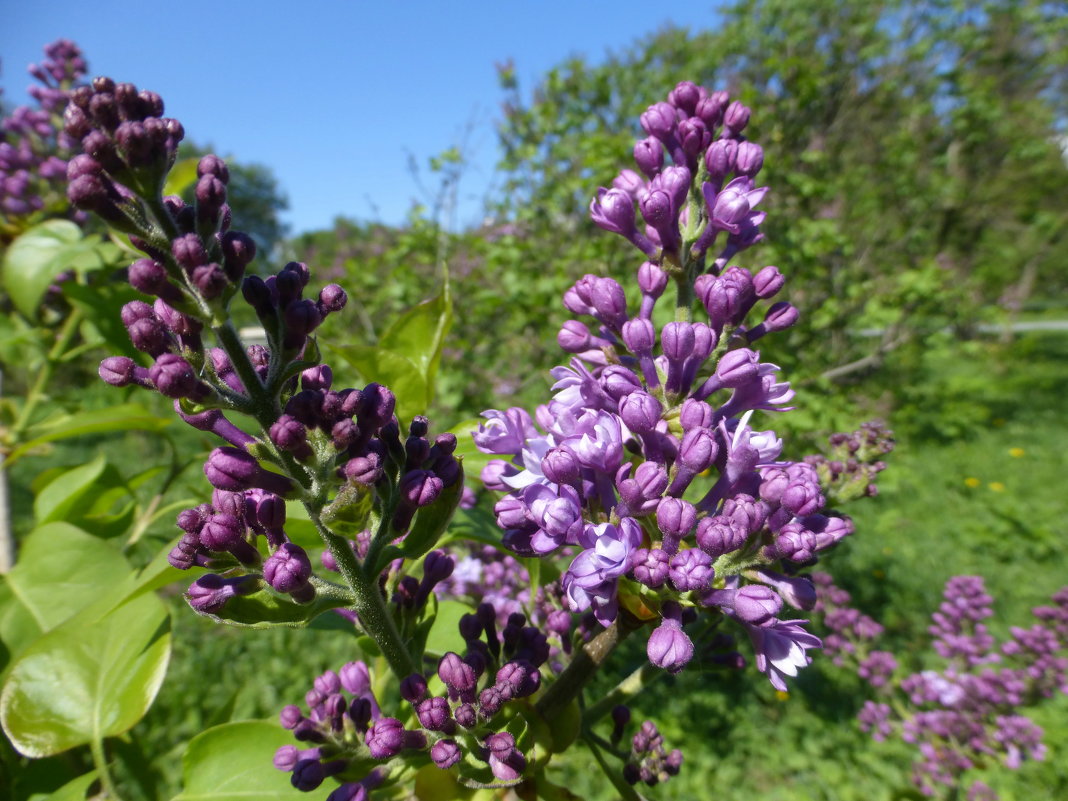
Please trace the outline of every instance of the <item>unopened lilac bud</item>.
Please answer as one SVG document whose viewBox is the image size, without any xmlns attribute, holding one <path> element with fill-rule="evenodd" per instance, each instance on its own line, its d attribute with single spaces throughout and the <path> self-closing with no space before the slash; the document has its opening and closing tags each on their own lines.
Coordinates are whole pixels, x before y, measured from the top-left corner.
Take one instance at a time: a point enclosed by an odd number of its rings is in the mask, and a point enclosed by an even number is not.
<svg viewBox="0 0 1068 801">
<path fill-rule="evenodd" d="M 701 119 L 694 117 L 681 121 L 678 125 L 678 138 L 683 151 L 686 155 L 689 163 L 695 165 L 697 156 L 711 143 L 711 135 Z"/>
<path fill-rule="evenodd" d="M 713 463 L 718 453 L 718 446 L 710 429 L 704 428 L 694 428 L 686 431 L 679 448 L 678 461 L 689 470 L 696 474 L 708 469 Z"/>
<path fill-rule="evenodd" d="M 224 160 L 215 154 L 207 154 L 198 161 L 196 173 L 199 179 L 205 176 L 212 176 L 220 180 L 223 184 L 227 184 L 229 180 L 229 170 Z"/>
<path fill-rule="evenodd" d="M 242 276 L 248 264 L 254 260 L 256 253 L 255 241 L 249 235 L 236 231 L 229 231 L 222 235 L 220 242 L 223 259 L 223 267 L 228 278 L 232 281 L 238 281 Z"/>
<path fill-rule="evenodd" d="M 283 707 L 280 713 L 280 723 L 283 728 L 289 730 L 293 729 L 304 719 L 299 707 L 291 704 Z"/>
<path fill-rule="evenodd" d="M 636 390 L 623 398 L 619 405 L 619 413 L 620 417 L 630 430 L 637 433 L 644 433 L 652 431 L 660 420 L 663 409 L 662 404 L 653 396 L 643 390 Z"/>
<path fill-rule="evenodd" d="M 666 551 L 671 554 L 677 550 L 679 540 L 685 538 L 693 528 L 696 522 L 696 509 L 690 502 L 670 496 L 662 499 L 658 505 L 656 514 L 658 527 L 663 535 Z"/>
<path fill-rule="evenodd" d="M 689 398 L 683 402 L 680 411 L 680 423 L 686 431 L 696 428 L 708 428 L 712 425 L 713 415 L 713 409 L 708 403 Z"/>
<path fill-rule="evenodd" d="M 623 169 L 612 183 L 614 187 L 626 192 L 633 197 L 637 196 L 639 192 L 645 188 L 645 182 L 641 176 L 632 170 L 627 169 Z"/>
<path fill-rule="evenodd" d="M 672 673 L 679 673 L 692 658 L 694 653 L 694 646 L 677 621 L 666 619 L 651 634 L 647 644 L 647 655 L 651 663 Z"/>
<path fill-rule="evenodd" d="M 656 331 L 651 321 L 644 318 L 635 318 L 627 321 L 622 325 L 622 334 L 624 343 L 631 352 L 639 355 L 649 353 L 656 344 Z"/>
<path fill-rule="evenodd" d="M 786 302 L 780 302 L 774 304 L 769 308 L 762 324 L 764 329 L 768 332 L 774 332 L 784 330 L 793 326 L 797 321 L 799 317 L 799 313 L 796 307 Z"/>
<path fill-rule="evenodd" d="M 209 261 L 207 253 L 199 237 L 195 234 L 190 233 L 179 237 L 172 242 L 172 254 L 176 260 L 186 271 L 190 272 L 199 266 L 205 264 Z"/>
<path fill-rule="evenodd" d="M 690 548 L 681 551 L 672 557 L 669 567 L 669 580 L 674 588 L 680 592 L 685 592 L 693 590 L 700 591 L 707 589 L 714 577 L 711 557 L 702 550 Z"/>
<path fill-rule="evenodd" d="M 208 301 L 220 297 L 230 285 L 229 279 L 221 267 L 215 262 L 194 267 L 191 274 L 191 281 L 201 296 Z"/>
<path fill-rule="evenodd" d="M 136 363 L 127 357 L 116 357 L 105 358 L 99 366 L 98 371 L 100 378 L 110 385 L 119 387 L 126 386 L 134 381 L 135 370 L 138 369 Z"/>
<path fill-rule="evenodd" d="M 659 548 L 649 549 L 636 549 L 631 555 L 630 566 L 636 580 L 642 584 L 654 589 L 661 587 L 668 578 L 669 572 L 670 555 L 665 551 Z"/>
<path fill-rule="evenodd" d="M 186 599 L 192 609 L 200 614 L 213 614 L 221 609 L 229 599 L 237 595 L 241 595 L 254 590 L 257 582 L 249 576 L 244 576 L 233 579 L 225 579 L 221 576 L 209 573 L 198 578 L 189 588 L 186 593 Z"/>
<path fill-rule="evenodd" d="M 752 584 L 744 586 L 735 592 L 733 599 L 733 608 L 738 618 L 752 625 L 761 625 L 777 615 L 782 607 L 782 600 L 771 588 L 761 585 Z"/>
<path fill-rule="evenodd" d="M 196 209 L 198 217 L 201 221 L 210 222 L 216 220 L 227 197 L 226 187 L 223 181 L 213 175 L 204 175 L 197 181 L 194 192 L 197 204 Z"/>
<path fill-rule="evenodd" d="M 725 91 L 717 91 L 700 98 L 695 107 L 694 114 L 702 119 L 710 131 L 718 126 L 722 121 L 724 112 L 729 101 L 729 94 Z"/>
<path fill-rule="evenodd" d="M 729 520 L 721 516 L 704 517 L 697 525 L 696 540 L 699 547 L 713 559 L 736 550 L 744 545 L 748 535 L 731 524 Z"/>
<path fill-rule="evenodd" d="M 243 540 L 246 528 L 242 521 L 230 514 L 213 514 L 205 523 L 200 532 L 200 542 L 208 549 L 219 552 L 226 551 Z"/>
<path fill-rule="evenodd" d="M 738 175 L 751 177 L 756 175 L 762 167 L 764 158 L 763 149 L 756 143 L 746 141 L 739 144 L 737 150 L 735 164 L 735 170 Z"/>
<path fill-rule="evenodd" d="M 596 197 L 590 203 L 590 215 L 594 223 L 603 229 L 623 236 L 628 238 L 635 233 L 635 222 L 634 201 L 628 193 L 622 190 L 615 188 L 611 189 L 599 189 Z"/>
<path fill-rule="evenodd" d="M 748 124 L 750 117 L 750 109 L 738 101 L 734 101 L 726 109 L 723 122 L 725 127 L 732 134 L 740 133 Z"/>
<path fill-rule="evenodd" d="M 214 449 L 204 467 L 204 472 L 214 487 L 230 491 L 241 491 L 255 487 L 261 488 L 282 496 L 288 495 L 294 486 L 290 479 L 263 469 L 253 457 L 244 452 L 232 447 Z"/>
<path fill-rule="evenodd" d="M 297 337 L 305 336 L 319 326 L 322 321 L 322 317 L 313 301 L 297 299 L 292 301 L 285 306 L 283 317 L 287 330 L 288 336 Z"/>
<path fill-rule="evenodd" d="M 608 396 L 617 401 L 635 391 L 643 388 L 640 379 L 629 369 L 620 365 L 610 365 L 603 369 L 600 379 L 601 386 Z"/>
<path fill-rule="evenodd" d="M 649 137 L 636 142 L 633 151 L 633 156 L 640 170 L 650 179 L 656 176 L 663 166 L 664 159 L 663 148 L 661 144 L 656 138 Z"/>
<path fill-rule="evenodd" d="M 369 691 L 371 684 L 369 672 L 366 663 L 355 661 L 344 664 L 339 673 L 339 677 L 342 687 L 349 693 L 357 696 Z"/>
<path fill-rule="evenodd" d="M 655 298 L 659 298 L 666 287 L 668 278 L 667 273 L 658 265 L 652 262 L 646 261 L 639 267 L 638 274 L 638 280 L 639 286 L 642 292 Z"/>
<path fill-rule="evenodd" d="M 427 685 L 426 680 L 420 673 L 413 673 L 401 681 L 400 686 L 400 691 L 402 698 L 410 703 L 415 704 L 419 702 L 425 698 L 427 693 Z"/>
<path fill-rule="evenodd" d="M 265 561 L 263 571 L 264 579 L 277 591 L 283 593 L 291 593 L 302 589 L 309 579 L 312 573 L 310 561 L 304 549 L 292 543 L 287 542 L 282 545 Z"/>
<path fill-rule="evenodd" d="M 455 709 L 454 716 L 457 724 L 467 729 L 473 728 L 477 722 L 477 715 L 472 703 L 463 703 Z"/>
<path fill-rule="evenodd" d="M 433 503 L 439 496 L 443 488 L 443 480 L 428 470 L 416 469 L 408 472 L 402 479 L 399 487 L 401 498 L 411 506 L 418 507 L 426 506 Z"/>
<path fill-rule="evenodd" d="M 747 383 L 757 377 L 759 369 L 759 357 L 757 353 L 746 348 L 739 348 L 726 352 L 717 364 L 715 376 L 723 387 L 737 387 Z"/>
<path fill-rule="evenodd" d="M 599 317 L 610 323 L 621 323 L 626 314 L 626 299 L 622 286 L 612 278 L 599 277 L 592 284 L 590 295 L 591 303 Z"/>
<path fill-rule="evenodd" d="M 169 284 L 168 275 L 164 266 L 160 263 L 151 259 L 139 259 L 130 266 L 128 273 L 128 279 L 134 288 L 146 294 L 160 295 Z"/>
<path fill-rule="evenodd" d="M 455 730 L 455 728 L 447 699 L 443 697 L 429 697 L 416 703 L 416 712 L 418 720 L 423 727 L 431 731 L 446 731 L 450 729 Z"/>
<path fill-rule="evenodd" d="M 661 141 L 667 140 L 671 138 L 676 125 L 677 116 L 675 108 L 668 103 L 660 102 L 649 107 L 640 117 L 640 123 L 643 129 L 650 135 Z"/>
<path fill-rule="evenodd" d="M 318 305 L 323 313 L 335 313 L 341 311 L 347 303 L 347 295 L 344 289 L 336 284 L 329 284 L 320 291 L 318 298 Z"/>
<path fill-rule="evenodd" d="M 362 391 L 361 408 L 359 414 L 359 422 L 362 428 L 366 421 L 368 428 L 373 430 L 389 422 L 393 415 L 396 403 L 395 395 L 389 388 L 377 383 L 373 383 L 366 386 Z"/>
<path fill-rule="evenodd" d="M 571 353 L 580 353 L 590 348 L 591 338 L 588 327 L 580 321 L 574 320 L 567 320 L 562 326 L 557 336 L 557 341 L 562 350 Z"/>
<path fill-rule="evenodd" d="M 436 742 L 430 749 L 430 756 L 436 766 L 444 770 L 450 768 L 458 762 L 461 757 L 461 752 L 459 747 L 456 742 L 450 739 L 443 739 Z"/>
<path fill-rule="evenodd" d="M 406 733 L 401 722 L 394 718 L 382 717 L 373 723 L 366 736 L 366 741 L 371 757 L 375 759 L 386 759 L 398 755 L 405 747 Z"/>
<path fill-rule="evenodd" d="M 553 448 L 546 453 L 541 462 L 542 471 L 544 476 L 554 483 L 559 484 L 574 486 L 581 480 L 580 476 L 581 466 L 573 453 L 565 448 Z"/>
<path fill-rule="evenodd" d="M 173 398 L 185 398 L 194 394 L 200 383 L 193 369 L 186 360 L 176 354 L 168 353 L 163 353 L 157 359 L 155 363 L 149 370 L 149 378 L 162 395 Z"/>
<path fill-rule="evenodd" d="M 734 170 L 736 162 L 738 145 L 737 141 L 732 139 L 720 139 L 711 143 L 705 154 L 705 164 L 711 178 L 715 181 L 721 181 Z"/>
<path fill-rule="evenodd" d="M 245 300 L 256 312 L 261 318 L 269 314 L 274 308 L 271 290 L 260 276 L 251 275 L 246 277 L 242 283 L 242 294 Z"/>
<path fill-rule="evenodd" d="M 690 115 L 694 114 L 698 103 L 701 99 L 703 95 L 703 90 L 694 83 L 690 81 L 682 81 L 676 85 L 674 89 L 668 94 L 668 100 L 670 104 Z"/>
<path fill-rule="evenodd" d="M 689 357 L 693 351 L 695 340 L 692 324 L 682 322 L 671 322 L 664 325 L 661 334 L 661 344 L 664 355 L 669 361 L 682 361 Z"/>
<path fill-rule="evenodd" d="M 372 452 L 365 456 L 355 457 L 347 462 L 342 469 L 342 473 L 346 479 L 368 486 L 375 484 L 382 477 L 384 470 L 381 459 L 377 454 Z"/>
<path fill-rule="evenodd" d="M 453 652 L 448 652 L 440 659 L 437 672 L 439 677 L 449 690 L 450 696 L 463 696 L 469 693 L 474 689 L 477 678 L 474 670 L 457 654 Z"/>
</svg>

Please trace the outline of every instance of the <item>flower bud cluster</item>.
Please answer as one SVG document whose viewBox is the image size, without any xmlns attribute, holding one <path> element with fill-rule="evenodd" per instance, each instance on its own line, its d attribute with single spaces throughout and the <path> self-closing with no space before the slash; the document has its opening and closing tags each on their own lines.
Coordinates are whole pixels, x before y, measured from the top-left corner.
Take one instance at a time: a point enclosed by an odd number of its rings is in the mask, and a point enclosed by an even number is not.
<svg viewBox="0 0 1068 801">
<path fill-rule="evenodd" d="M 339 776 L 342 783 L 328 799 L 351 798 L 362 786 L 364 794 L 402 767 L 409 756 L 421 764 L 428 758 L 442 771 L 456 767 L 462 776 L 474 771 L 470 778 L 515 784 L 527 768 L 527 758 L 519 744 L 524 738 L 502 728 L 504 706 L 532 696 L 542 686 L 540 669 L 550 652 L 545 635 L 519 614 L 512 614 L 503 628 L 497 626 L 497 611 L 489 604 L 481 604 L 475 613 L 463 616 L 458 629 L 466 644 L 465 656 L 450 651 L 441 657 L 433 674 L 414 673 L 400 680 L 400 694 L 406 710 L 397 709 L 397 717 L 387 717 L 372 691 L 369 671 L 363 662 L 350 662 L 338 672 L 326 671 L 306 694 L 307 712 L 292 704 L 282 709 L 281 724 L 310 749 L 284 745 L 276 754 L 275 767 L 293 773 L 292 782 L 300 790 L 315 790 L 329 776 Z M 425 576 L 434 570 L 426 565 Z"/>
<path fill-rule="evenodd" d="M 572 611 L 592 611 L 603 626 L 611 625 L 622 605 L 659 610 L 662 620 L 649 644 L 649 659 L 671 671 L 681 669 L 695 651 L 675 607 L 700 608 L 734 618 L 746 628 L 757 650 L 757 664 L 777 688 L 809 660 L 805 652 L 820 644 L 798 621 L 778 618 L 783 602 L 796 606 L 799 579 L 766 579 L 760 569 L 782 564 L 789 574 L 853 532 L 848 518 L 823 514 L 826 501 L 816 466 L 781 459 L 783 443 L 773 430 L 758 430 L 749 425 L 754 413 L 787 411 L 794 393 L 751 345 L 763 335 L 792 326 L 798 314 L 788 303 L 771 302 L 786 280 L 773 265 L 753 273 L 726 260 L 758 240 L 763 213 L 752 210 L 767 190 L 752 188 L 763 151 L 740 135 L 749 122 L 748 108 L 684 82 L 641 117 L 648 136 L 634 149 L 641 175 L 624 169 L 611 189 L 602 189 L 590 208 L 595 222 L 632 240 L 648 258 L 638 269 L 639 306 L 629 307 L 624 287 L 612 278 L 586 275 L 563 294 L 566 309 L 593 321 L 568 320 L 557 337 L 563 349 L 575 355 L 568 367 L 554 368 L 554 398 L 533 416 L 520 408 L 487 411 L 474 439 L 480 450 L 503 458 L 491 461 L 481 475 L 487 487 L 508 493 L 494 507 L 505 545 L 521 555 L 548 556 L 568 547 L 578 550 L 561 582 Z M 659 324 L 656 306 L 672 279 L 677 289 L 675 320 Z M 721 230 L 728 233 L 727 244 L 710 266 L 703 256 Z M 634 226 L 634 202 L 648 222 L 644 234 Z M 761 322 L 747 326 L 746 317 L 767 301 Z M 702 319 L 692 319 L 695 300 Z"/>
<path fill-rule="evenodd" d="M 882 700 L 866 702 L 858 717 L 862 729 L 880 741 L 895 735 L 920 750 L 912 772 L 912 780 L 925 795 L 962 790 L 963 773 L 988 766 L 994 759 L 1015 770 L 1027 759 L 1042 760 L 1045 755 L 1041 728 L 1018 712 L 1041 701 L 1060 691 L 1068 693 L 1068 587 L 1055 592 L 1052 605 L 1033 609 L 1038 622 L 1029 628 L 1010 627 L 1011 637 L 999 644 L 983 622 L 993 615 L 992 598 L 986 593 L 981 576 L 955 576 L 946 583 L 943 602 L 932 617 L 933 646 L 944 667 L 908 672 L 890 652 L 870 650 L 870 643 L 882 630 L 875 622 L 846 606 L 850 597 L 823 574 L 815 575 L 819 598 L 816 609 L 833 633 L 825 639 L 825 648 L 837 642 L 839 663 L 849 661 Z"/>
<path fill-rule="evenodd" d="M 121 312 L 133 346 L 152 359 L 150 367 L 122 355 L 104 359 L 98 372 L 103 380 L 115 386 L 137 385 L 173 398 L 176 412 L 186 423 L 225 441 L 207 459 L 203 471 L 215 491 L 212 502 L 181 513 L 178 526 L 185 532 L 170 558 L 175 567 L 216 566 L 229 568 L 225 582 L 209 577 L 190 588 L 189 600 L 196 610 L 217 615 L 230 597 L 264 585 L 301 603 L 314 597 L 309 555 L 284 534 L 285 499 L 299 499 L 326 513 L 341 514 L 345 508 L 368 501 L 384 525 L 375 534 L 382 546 L 408 533 L 419 509 L 436 503 L 444 490 L 463 483 L 453 434 L 430 435 L 428 418 L 415 416 L 404 434 L 395 413 L 396 400 L 390 389 L 374 382 L 362 388 L 334 388 L 332 369 L 321 361 L 314 333 L 323 320 L 346 307 L 347 294 L 335 283 L 306 298 L 312 275 L 304 263 L 291 262 L 267 278 L 245 273 L 256 254 L 252 238 L 231 228 L 226 198 L 230 171 L 223 160 L 211 154 L 199 160 L 194 204 L 158 194 L 184 132 L 178 121 L 164 118 L 160 96 L 104 77 L 72 92 L 64 116 L 66 134 L 81 141 L 84 152 L 70 161 L 68 195 L 77 206 L 96 211 L 114 226 L 129 233 L 131 243 L 146 255 L 128 268 L 131 286 L 155 300 L 129 302 Z M 265 329 L 267 345 L 244 346 L 229 319 L 230 302 L 239 296 L 252 307 Z M 233 413 L 252 419 L 252 434 L 230 420 Z M 256 546 L 261 533 L 267 546 L 265 557 Z"/>
<path fill-rule="evenodd" d="M 634 734 L 630 740 L 631 750 L 624 760 L 623 777 L 631 786 L 641 782 L 651 787 L 667 781 L 679 773 L 683 760 L 683 753 L 678 749 L 674 749 L 669 752 L 665 749 L 663 738 L 655 724 L 649 719 L 641 724 L 639 731 Z M 622 717 L 614 709 L 613 718 Z"/>
<path fill-rule="evenodd" d="M 41 84 L 30 87 L 29 93 L 37 103 L 37 107 L 19 106 L 0 122 L 0 218 L 0 233 L 14 233 L 16 218 L 30 218 L 36 212 L 55 209 L 61 204 L 68 160 L 78 142 L 62 132 L 62 114 L 70 92 L 86 74 L 87 66 L 80 48 L 70 40 L 60 39 L 44 47 L 45 61 L 29 66 L 29 74 Z"/>
<path fill-rule="evenodd" d="M 831 504 L 845 503 L 861 497 L 874 497 L 878 492 L 876 477 L 887 465 L 881 458 L 894 449 L 893 433 L 881 421 L 871 421 L 861 425 L 859 429 L 849 434 L 841 433 L 832 434 L 829 439 L 830 451 L 826 454 L 814 454 L 805 457 L 805 462 L 816 468 L 822 486 Z"/>
</svg>

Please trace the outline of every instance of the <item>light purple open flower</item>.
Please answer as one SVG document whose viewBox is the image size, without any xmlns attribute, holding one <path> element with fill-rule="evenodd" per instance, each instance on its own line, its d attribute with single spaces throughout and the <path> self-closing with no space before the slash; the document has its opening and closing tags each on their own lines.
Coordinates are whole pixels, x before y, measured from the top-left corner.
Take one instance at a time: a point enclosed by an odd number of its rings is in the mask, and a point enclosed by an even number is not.
<svg viewBox="0 0 1068 801">
<path fill-rule="evenodd" d="M 774 619 L 760 626 L 746 625 L 756 656 L 756 665 L 759 671 L 765 673 L 773 686 L 779 691 L 786 692 L 787 686 L 784 680 L 785 676 L 795 677 L 800 669 L 806 667 L 812 659 L 806 654 L 807 650 L 822 647 L 821 639 L 801 628 L 809 622 L 802 620 L 782 620 Z"/>
</svg>

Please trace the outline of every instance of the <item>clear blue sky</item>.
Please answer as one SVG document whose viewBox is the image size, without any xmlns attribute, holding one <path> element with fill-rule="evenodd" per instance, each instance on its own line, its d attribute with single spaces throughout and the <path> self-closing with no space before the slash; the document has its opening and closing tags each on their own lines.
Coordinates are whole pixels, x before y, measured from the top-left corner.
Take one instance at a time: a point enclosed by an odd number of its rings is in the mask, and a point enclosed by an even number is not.
<svg viewBox="0 0 1068 801">
<path fill-rule="evenodd" d="M 498 154 L 493 124 L 503 95 L 497 86 L 494 64 L 511 58 L 526 92 L 544 72 L 570 55 L 581 54 L 596 61 L 669 23 L 696 29 L 714 25 L 716 0 L 676 5 L 622 0 L 607 2 L 544 0 L 358 2 L 189 0 L 179 3 L 48 0 L 11 0 L 0 29 L 1 84 L 8 102 L 26 103 L 27 65 L 42 59 L 41 46 L 59 37 L 75 39 L 85 51 L 92 75 L 106 74 L 161 93 L 169 115 L 181 119 L 190 140 L 212 144 L 219 153 L 269 165 L 291 201 L 287 219 L 294 232 L 326 227 L 336 215 L 400 223 L 419 191 L 407 168 L 410 154 L 424 168 L 428 158 L 463 140 L 472 163 L 461 184 L 460 223 L 475 222 Z"/>
</svg>

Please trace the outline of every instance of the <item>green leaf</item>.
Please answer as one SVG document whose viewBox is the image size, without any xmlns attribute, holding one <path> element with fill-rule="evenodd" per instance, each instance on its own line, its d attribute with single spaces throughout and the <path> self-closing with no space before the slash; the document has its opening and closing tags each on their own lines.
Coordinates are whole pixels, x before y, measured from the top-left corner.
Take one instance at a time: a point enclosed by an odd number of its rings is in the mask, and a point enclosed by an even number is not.
<svg viewBox="0 0 1068 801">
<path fill-rule="evenodd" d="M 40 801 L 84 801 L 88 791 L 97 778 L 97 771 L 93 770 L 70 781 L 54 792 L 45 797 Z"/>
<path fill-rule="evenodd" d="M 104 487 L 93 487 L 107 465 L 104 455 L 98 455 L 95 459 L 83 465 L 62 472 L 40 491 L 34 501 L 34 516 L 40 524 L 69 518 L 71 511 L 90 490 L 102 490 Z"/>
<path fill-rule="evenodd" d="M 446 600 L 438 603 L 437 613 L 425 643 L 425 650 L 428 654 L 441 655 L 456 647 L 457 640 L 457 631 L 461 617 L 474 611 L 468 604 L 455 600 Z"/>
<path fill-rule="evenodd" d="M 416 366 L 425 381 L 427 389 L 427 405 L 431 403 L 433 397 L 435 378 L 446 336 L 452 322 L 452 304 L 449 284 L 447 277 L 442 293 L 411 308 L 394 321 L 379 340 L 379 347 L 400 354 Z"/>
<path fill-rule="evenodd" d="M 18 562 L 5 578 L 3 585 L 11 598 L 0 606 L 0 637 L 13 655 L 17 654 L 38 636 L 51 630 L 98 600 L 104 590 L 119 585 L 130 577 L 130 565 L 111 545 L 65 522 L 52 522 L 39 527 L 29 534 L 23 542 Z"/>
<path fill-rule="evenodd" d="M 10 464 L 27 452 L 45 443 L 91 434 L 133 429 L 154 432 L 162 431 L 172 423 L 171 419 L 158 416 L 139 404 L 123 404 L 107 408 L 73 414 L 60 414 L 47 419 L 27 430 L 27 440 L 12 451 L 5 464 Z"/>
<path fill-rule="evenodd" d="M 335 346 L 324 342 L 327 350 L 344 360 L 358 371 L 361 378 L 366 382 L 378 382 L 388 387 L 396 396 L 398 417 L 408 421 L 415 415 L 425 413 L 428 405 L 428 393 L 427 382 L 419 367 L 404 355 L 381 348 L 361 345 Z"/>
<path fill-rule="evenodd" d="M 136 359 L 138 354 L 121 319 L 121 308 L 129 301 L 143 299 L 142 295 L 123 283 L 107 283 L 90 286 L 67 281 L 62 286 L 63 295 L 77 308 L 83 312 L 85 319 L 82 332 L 86 341 L 98 343 L 102 341 L 114 352 Z"/>
<path fill-rule="evenodd" d="M 328 597 L 318 594 L 308 604 L 298 604 L 267 589 L 262 589 L 249 595 L 231 597 L 218 613 L 202 615 L 219 623 L 245 628 L 262 629 L 279 627 L 304 628 L 315 618 L 332 609 L 347 606 L 347 602 L 343 599 Z"/>
<path fill-rule="evenodd" d="M 153 595 L 143 595 L 121 606 L 88 626 L 74 620 L 49 632 L 27 648 L 13 666 L 0 697 L 0 722 L 15 748 L 24 755 L 35 758 L 53 755 L 97 739 L 120 735 L 134 726 L 145 714 L 162 683 L 170 654 L 169 619 L 165 605 Z"/>
<path fill-rule="evenodd" d="M 15 239 L 4 254 L 1 265 L 3 288 L 20 313 L 33 319 L 49 285 L 60 273 L 70 269 L 88 253 L 92 255 L 92 247 L 85 246 L 79 227 L 68 220 L 49 220 L 33 227 Z"/>
<path fill-rule="evenodd" d="M 241 721 L 217 726 L 201 733 L 192 739 L 183 757 L 183 790 L 173 801 L 298 801 L 306 801 L 308 795 L 295 789 L 286 774 L 273 768 L 272 759 L 279 746 L 295 744 L 291 734 L 280 728 L 275 721 Z"/>
<path fill-rule="evenodd" d="M 197 180 L 197 166 L 200 160 L 196 156 L 176 161 L 167 175 L 162 194 L 165 197 L 169 195 L 181 195 L 188 189 L 194 185 Z"/>
</svg>

